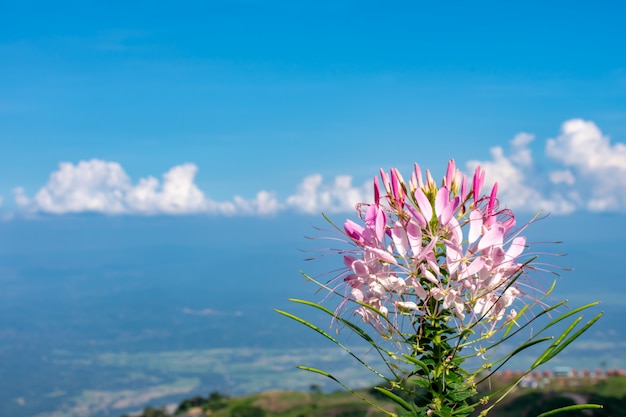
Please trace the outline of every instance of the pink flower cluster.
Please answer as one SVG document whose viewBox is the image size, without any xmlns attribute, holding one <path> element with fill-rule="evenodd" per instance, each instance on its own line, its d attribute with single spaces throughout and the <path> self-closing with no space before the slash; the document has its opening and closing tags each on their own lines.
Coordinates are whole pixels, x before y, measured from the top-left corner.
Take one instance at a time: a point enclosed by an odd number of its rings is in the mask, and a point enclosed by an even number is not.
<svg viewBox="0 0 626 417">
<path fill-rule="evenodd" d="M 525 272 L 525 264 L 518 261 L 526 245 L 525 237 L 508 237 L 516 222 L 511 210 L 498 210 L 496 183 L 488 196 L 481 194 L 485 172 L 478 166 L 468 188 L 468 180 L 451 160 L 441 186 L 437 187 L 428 170 L 425 183 L 420 169 L 417 164 L 409 182 L 404 181 L 397 169 L 391 169 L 389 175 L 381 169 L 382 191 L 378 178 L 374 178 L 374 204 L 360 203 L 357 210 L 363 223 L 347 220 L 344 225 L 345 234 L 357 249 L 344 252 L 346 272 L 340 275 L 346 287 L 346 300 L 359 302 L 355 312 L 367 323 L 388 333 L 393 331 L 393 317 L 410 316 L 451 319 L 461 328 L 483 322 L 493 329 L 502 319 L 511 320 L 517 314 L 511 305 L 521 293 L 516 279 Z"/>
</svg>

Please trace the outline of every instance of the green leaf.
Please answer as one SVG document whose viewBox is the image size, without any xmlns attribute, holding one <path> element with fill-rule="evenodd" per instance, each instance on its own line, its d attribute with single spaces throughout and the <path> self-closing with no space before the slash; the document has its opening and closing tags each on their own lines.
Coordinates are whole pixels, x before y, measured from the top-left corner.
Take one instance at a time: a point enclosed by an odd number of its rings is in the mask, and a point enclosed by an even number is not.
<svg viewBox="0 0 626 417">
<path fill-rule="evenodd" d="M 577 317 L 555 340 L 536 360 L 531 366 L 531 369 L 534 369 L 538 366 L 548 361 L 548 357 L 553 357 L 554 355 L 551 356 L 552 352 L 556 349 L 567 336 L 570 332 L 571 333 L 578 323 L 582 320 L 582 316 Z"/>
<path fill-rule="evenodd" d="M 317 303 L 301 299 L 289 298 L 288 300 L 296 303 L 306 305 L 320 310 L 349 327 L 352 330 L 365 340 L 371 344 L 375 344 L 374 340 L 362 329 L 353 323 L 341 317 L 337 316 L 334 312 L 327 308 Z"/>
<path fill-rule="evenodd" d="M 300 323 L 310 328 L 319 333 L 340 347 L 346 352 L 354 358 L 369 370 L 384 380 L 388 380 L 389 379 L 375 369 L 355 354 L 346 346 L 317 326 L 295 315 L 281 310 L 275 309 L 275 311 Z"/>
<path fill-rule="evenodd" d="M 445 407 L 441 407 L 441 408 L 435 415 L 439 417 L 451 417 L 452 415 L 452 410 L 450 407 L 444 406 Z"/>
<path fill-rule="evenodd" d="M 298 369 L 300 369 L 315 373 L 320 374 L 329 378 L 339 383 L 341 382 L 338 380 L 333 376 L 327 372 L 319 369 L 300 365 L 301 366 L 297 366 Z"/>
<path fill-rule="evenodd" d="M 386 410 L 364 397 L 360 394 L 350 388 L 338 379 L 329 373 L 325 371 L 315 368 L 304 366 L 297 366 L 297 368 L 307 371 L 325 376 L 331 379 L 336 382 L 349 392 L 367 404 L 377 409 L 385 414 L 390 417 L 397 417 L 397 415 Z"/>
<path fill-rule="evenodd" d="M 563 320 L 577 313 L 597 305 L 600 303 L 598 302 L 594 302 L 577 308 L 565 313 L 553 320 L 549 323 L 541 330 L 536 334 L 538 334 L 551 327 Z M 558 304 L 562 304 L 566 302 L 566 299 L 565 301 Z"/>
<path fill-rule="evenodd" d="M 409 411 L 413 411 L 413 408 L 403 399 L 397 395 L 393 393 L 387 389 L 379 387 L 374 387 L 374 389 L 390 399 L 395 402 L 406 410 Z"/>
<path fill-rule="evenodd" d="M 416 365 L 422 369 L 426 374 L 430 373 L 430 369 L 428 367 L 424 362 L 417 359 L 407 354 L 403 353 L 402 356 L 408 361 Z"/>
<path fill-rule="evenodd" d="M 519 353 L 524 350 L 540 343 L 554 339 L 552 337 L 548 336 L 538 339 L 534 340 L 530 340 L 524 343 L 509 353 L 504 356 L 494 363 L 498 363 L 497 367 L 491 369 L 491 372 L 479 381 L 479 383 L 484 381 L 499 370 L 503 366 L 512 358 Z"/>
<path fill-rule="evenodd" d="M 464 391 L 458 391 L 454 390 L 449 394 L 446 397 L 453 401 L 451 402 L 459 403 L 469 398 L 475 394 L 476 393 L 474 390 L 468 389 Z"/>
<path fill-rule="evenodd" d="M 544 309 L 538 313 L 531 319 L 529 320 L 512 333 L 508 334 L 507 336 L 502 338 L 496 343 L 494 343 L 486 348 L 485 351 L 491 350 L 497 348 L 500 344 L 513 337 L 524 330 L 526 328 L 530 326 L 540 317 L 551 312 L 552 311 L 565 304 L 568 300 L 563 300 L 554 305 Z M 546 325 L 542 330 L 536 333 L 533 338 L 539 336 L 542 332 L 548 328 Z M 474 343 L 487 338 L 484 337 L 471 342 Z M 537 304 L 534 304 L 531 308 Z"/>
<path fill-rule="evenodd" d="M 394 375 L 395 379 L 399 379 L 399 375 L 394 370 L 387 358 L 388 357 L 394 358 L 394 354 L 378 345 L 364 330 L 350 321 L 338 316 L 331 310 L 319 304 L 310 301 L 299 299 L 289 298 L 289 301 L 308 306 L 313 307 L 325 313 L 346 326 L 376 349 L 377 352 L 387 367 Z M 380 377 L 388 380 L 388 378 L 383 377 L 381 373 L 375 371 L 368 365 L 358 358 L 356 359 Z M 333 338 L 332 340 L 340 346 L 347 352 L 356 358 L 356 356 L 351 353 L 348 348 L 344 346 Z M 317 327 L 308 322 L 300 322 L 312 328 Z M 291 318 L 292 318 L 289 313 L 285 314 L 278 310 L 274 310 Z"/>
<path fill-rule="evenodd" d="M 541 414 L 536 417 L 547 417 L 562 413 L 574 411 L 593 409 L 600 409 L 604 407 L 602 405 L 594 404 L 581 404 L 577 405 L 568 406 L 560 408 L 547 412 Z"/>
<path fill-rule="evenodd" d="M 414 379 L 410 379 L 406 382 L 409 382 L 414 384 L 422 388 L 430 388 L 431 383 L 428 379 L 422 378 L 418 378 Z"/>
<path fill-rule="evenodd" d="M 339 341 L 330 335 L 326 332 L 315 325 L 297 316 L 287 312 L 277 309 L 275 309 L 276 312 L 292 319 L 314 330 L 333 342 L 339 345 L 342 345 Z"/>
<path fill-rule="evenodd" d="M 593 319 L 588 322 L 580 329 L 566 340 L 562 342 L 559 346 L 554 348 L 543 360 L 542 363 L 544 363 L 550 360 L 557 355 L 570 344 L 583 334 L 590 327 L 597 321 L 602 317 L 603 313 L 600 313 L 593 318 Z M 576 325 L 580 320 L 575 321 Z"/>
</svg>

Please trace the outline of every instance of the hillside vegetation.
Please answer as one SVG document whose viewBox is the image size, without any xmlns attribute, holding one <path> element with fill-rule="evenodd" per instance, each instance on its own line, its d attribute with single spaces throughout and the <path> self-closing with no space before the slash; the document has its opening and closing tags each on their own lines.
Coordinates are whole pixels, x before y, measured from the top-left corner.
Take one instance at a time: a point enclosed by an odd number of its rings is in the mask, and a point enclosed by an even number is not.
<svg viewBox="0 0 626 417">
<path fill-rule="evenodd" d="M 238 397 L 228 397 L 215 392 L 206 397 L 195 397 L 183 401 L 174 409 L 166 407 L 160 408 L 148 407 L 141 413 L 122 417 L 315 417 L 384 417 L 384 413 L 368 405 L 350 393 L 342 391 L 322 393 L 317 386 L 312 386 L 309 392 L 273 391 Z M 603 405 L 602 409 L 587 410 L 562 414 L 571 417 L 613 417 L 626 415 L 626 376 L 616 376 L 595 380 L 580 378 L 555 378 L 540 387 L 516 388 L 512 394 L 494 408 L 489 415 L 493 417 L 531 417 L 556 408 L 583 403 L 593 403 Z M 361 390 L 360 394 L 389 411 L 400 413 L 395 404 L 379 396 L 372 390 Z M 479 396 L 483 396 L 501 387 L 504 382 L 501 378 L 492 378 L 492 381 L 481 388 Z M 472 416 L 477 416 L 481 410 L 477 409 Z"/>
</svg>

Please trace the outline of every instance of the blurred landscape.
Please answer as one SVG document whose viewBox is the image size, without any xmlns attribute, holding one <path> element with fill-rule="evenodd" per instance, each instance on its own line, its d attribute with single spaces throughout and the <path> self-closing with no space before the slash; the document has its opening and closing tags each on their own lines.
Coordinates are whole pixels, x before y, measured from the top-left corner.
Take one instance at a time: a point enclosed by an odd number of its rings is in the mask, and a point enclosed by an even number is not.
<svg viewBox="0 0 626 417">
<path fill-rule="evenodd" d="M 3 342 L 0 352 L 0 415 L 16 417 L 115 416 L 142 409 L 148 405 L 160 406 L 215 391 L 231 396 L 286 389 L 307 391 L 313 383 L 326 392 L 340 388 L 330 380 L 294 368 L 302 364 L 328 370 L 351 386 L 363 387 L 378 381 L 322 337 L 273 311 L 274 307 L 301 314 L 327 329 L 328 318 L 313 314 L 286 301 L 289 296 L 321 301 L 312 284 L 304 282 L 300 269 L 316 275 L 340 267 L 337 257 L 320 258 L 308 264 L 303 259 L 313 254 L 303 251 L 328 245 L 324 241 L 303 239 L 305 235 L 320 235 L 311 226 L 324 226 L 323 220 L 309 217 L 208 219 L 204 217 L 172 218 L 116 218 L 80 216 L 73 218 L 53 218 L 0 224 L 1 241 L 0 280 L 0 332 Z M 562 217 L 551 217 L 532 226 L 527 232 L 539 242 L 548 234 L 567 241 L 562 245 L 540 245 L 547 251 L 568 251 L 567 258 L 540 257 L 557 269 L 566 264 L 575 267 L 573 272 L 561 272 L 554 298 L 570 298 L 572 307 L 598 300 L 606 315 L 591 331 L 554 360 L 552 364 L 602 370 L 624 368 L 623 352 L 626 347 L 622 318 L 626 312 L 621 296 L 626 289 L 617 261 L 624 248 L 617 232 L 613 241 L 609 232 L 604 242 L 594 242 L 593 237 L 576 237 Z M 587 221 L 591 228 L 624 221 L 622 217 L 610 216 L 594 222 L 580 217 L 574 221 Z M 508 365 L 509 369 L 522 369 L 531 358 L 523 355 Z M 352 339 L 348 340 L 361 355 L 372 353 Z M 538 274 L 538 282 L 552 280 L 551 274 Z"/>
<path fill-rule="evenodd" d="M 322 393 L 317 385 L 312 385 L 307 392 L 285 391 L 273 391 L 237 397 L 230 397 L 214 391 L 205 397 L 197 396 L 183 400 L 181 403 L 163 407 L 147 407 L 140 413 L 132 414 L 136 417 L 199 417 L 204 416 L 229 417 L 385 417 L 389 411 L 402 416 L 403 408 L 371 387 L 356 391 L 361 398 L 346 392 Z M 537 372 L 537 376 L 529 375 L 506 397 L 497 403 L 488 415 L 495 417 L 533 417 L 559 408 L 584 405 L 585 409 L 571 409 L 561 414 L 571 417 L 606 417 L 626 414 L 626 376 L 609 373 L 577 373 L 570 369 L 566 373 Z M 495 374 L 478 386 L 478 391 L 471 403 L 477 403 L 482 396 L 491 395 L 511 382 L 515 374 L 504 372 Z M 470 417 L 479 417 L 488 406 L 479 405 L 471 412 Z M 363 399 L 376 406 L 368 405 Z"/>
</svg>

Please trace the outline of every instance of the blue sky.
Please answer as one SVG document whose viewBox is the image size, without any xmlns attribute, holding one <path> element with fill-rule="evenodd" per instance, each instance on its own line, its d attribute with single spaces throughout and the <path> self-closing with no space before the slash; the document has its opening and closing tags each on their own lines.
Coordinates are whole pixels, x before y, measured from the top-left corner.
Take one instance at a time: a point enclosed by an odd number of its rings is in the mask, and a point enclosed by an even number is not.
<svg viewBox="0 0 626 417">
<path fill-rule="evenodd" d="M 571 2 L 480 3 L 456 2 L 425 6 L 403 1 L 392 6 L 366 1 L 310 2 L 239 1 L 225 2 L 51 2 L 23 1 L 0 5 L 0 191 L 3 219 L 70 213 L 140 214 L 278 215 L 289 211 L 309 213 L 350 211 L 355 201 L 370 197 L 368 182 L 381 166 L 409 170 L 413 161 L 441 176 L 449 157 L 469 172 L 477 162 L 487 168 L 489 181 L 499 180 L 503 203 L 520 210 L 569 214 L 582 211 L 623 213 L 626 209 L 626 73 L 624 6 L 614 1 L 595 5 Z"/>
</svg>

